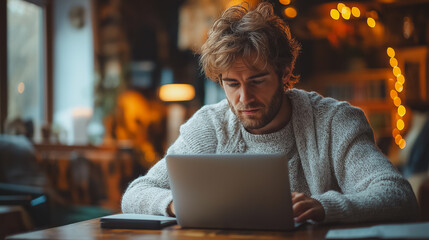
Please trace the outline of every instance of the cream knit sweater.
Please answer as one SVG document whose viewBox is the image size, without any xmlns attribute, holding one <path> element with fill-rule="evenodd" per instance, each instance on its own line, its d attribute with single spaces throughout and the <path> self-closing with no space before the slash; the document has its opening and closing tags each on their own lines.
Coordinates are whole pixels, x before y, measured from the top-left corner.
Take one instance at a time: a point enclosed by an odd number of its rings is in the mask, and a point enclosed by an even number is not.
<svg viewBox="0 0 429 240">
<path fill-rule="evenodd" d="M 285 128 L 276 133 L 261 135 L 250 134 L 244 129 L 239 120 L 230 110 L 226 100 L 202 107 L 194 116 L 181 126 L 179 139 L 168 149 L 167 154 L 206 153 L 269 153 L 278 152 L 285 153 L 289 158 L 291 190 L 305 193 L 316 199 L 323 205 L 326 215 L 324 222 L 396 221 L 417 219 L 418 213 L 418 205 L 409 183 L 396 170 L 375 145 L 373 133 L 362 111 L 344 102 L 337 101 L 331 98 L 325 98 L 314 92 L 292 89 L 286 93 L 292 103 L 292 118 Z M 147 174 L 136 179 L 129 186 L 123 196 L 121 209 L 125 213 L 138 213 L 167 215 L 166 208 L 172 200 L 165 160 L 161 159 Z"/>
</svg>

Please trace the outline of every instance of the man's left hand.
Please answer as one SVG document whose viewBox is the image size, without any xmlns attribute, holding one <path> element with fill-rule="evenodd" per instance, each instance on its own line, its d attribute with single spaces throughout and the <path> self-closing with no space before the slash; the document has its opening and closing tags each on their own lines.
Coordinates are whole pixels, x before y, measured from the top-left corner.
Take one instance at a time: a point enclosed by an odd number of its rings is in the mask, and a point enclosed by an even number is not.
<svg viewBox="0 0 429 240">
<path fill-rule="evenodd" d="M 307 220 L 312 220 L 318 222 L 320 222 L 324 220 L 325 216 L 325 211 L 323 207 L 320 202 L 312 198 L 307 196 L 303 193 L 293 192 L 292 195 L 292 200 L 294 216 L 296 222 L 303 222 Z"/>
</svg>

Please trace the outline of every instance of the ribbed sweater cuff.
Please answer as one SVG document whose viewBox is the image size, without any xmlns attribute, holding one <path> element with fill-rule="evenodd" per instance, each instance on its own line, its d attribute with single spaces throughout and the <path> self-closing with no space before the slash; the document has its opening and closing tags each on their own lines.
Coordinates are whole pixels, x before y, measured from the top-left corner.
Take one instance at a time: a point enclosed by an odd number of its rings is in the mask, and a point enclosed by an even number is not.
<svg viewBox="0 0 429 240">
<path fill-rule="evenodd" d="M 169 216 L 168 212 L 167 211 L 168 206 L 172 201 L 173 199 L 172 194 L 170 190 L 164 190 L 162 193 L 157 196 L 157 200 L 153 202 L 156 204 L 157 212 L 165 216 Z"/>
<path fill-rule="evenodd" d="M 334 191 L 329 191 L 321 195 L 313 196 L 312 197 L 321 203 L 325 211 L 325 218 L 323 221 L 323 223 L 339 222 L 344 220 L 346 216 L 345 217 L 346 211 L 346 205 L 342 198 L 338 196 L 340 194 Z"/>
</svg>

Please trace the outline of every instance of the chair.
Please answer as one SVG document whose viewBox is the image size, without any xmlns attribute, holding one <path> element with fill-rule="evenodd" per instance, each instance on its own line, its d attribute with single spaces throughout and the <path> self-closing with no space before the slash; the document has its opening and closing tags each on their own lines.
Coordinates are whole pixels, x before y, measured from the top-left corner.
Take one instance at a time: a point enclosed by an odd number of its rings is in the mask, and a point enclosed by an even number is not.
<svg viewBox="0 0 429 240">
<path fill-rule="evenodd" d="M 15 184 L 0 183 L 0 205 L 5 206 L 21 206 L 28 214 L 31 220 L 32 225 L 36 228 L 41 228 L 47 226 L 50 222 L 50 211 L 49 200 L 48 195 L 44 192 L 42 188 L 35 187 Z"/>
</svg>

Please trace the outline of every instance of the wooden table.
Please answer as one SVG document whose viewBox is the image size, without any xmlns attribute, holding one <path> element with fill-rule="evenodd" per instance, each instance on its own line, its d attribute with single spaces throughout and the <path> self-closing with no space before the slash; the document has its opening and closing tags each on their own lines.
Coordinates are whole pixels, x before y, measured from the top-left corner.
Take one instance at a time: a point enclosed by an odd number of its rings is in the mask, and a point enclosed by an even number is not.
<svg viewBox="0 0 429 240">
<path fill-rule="evenodd" d="M 182 229 L 177 225 L 165 228 L 162 230 L 139 230 L 117 229 L 104 229 L 100 228 L 99 218 L 63 226 L 44 230 L 14 235 L 7 238 L 8 239 L 81 239 L 152 239 L 161 239 L 166 240 L 171 239 L 180 240 L 189 239 L 193 240 L 204 239 L 266 239 L 272 240 L 279 239 L 325 239 L 325 235 L 330 229 L 334 229 L 350 227 L 363 227 L 368 225 L 316 225 L 306 224 L 293 231 L 287 232 L 246 231 L 222 230 L 190 229 Z"/>
</svg>

